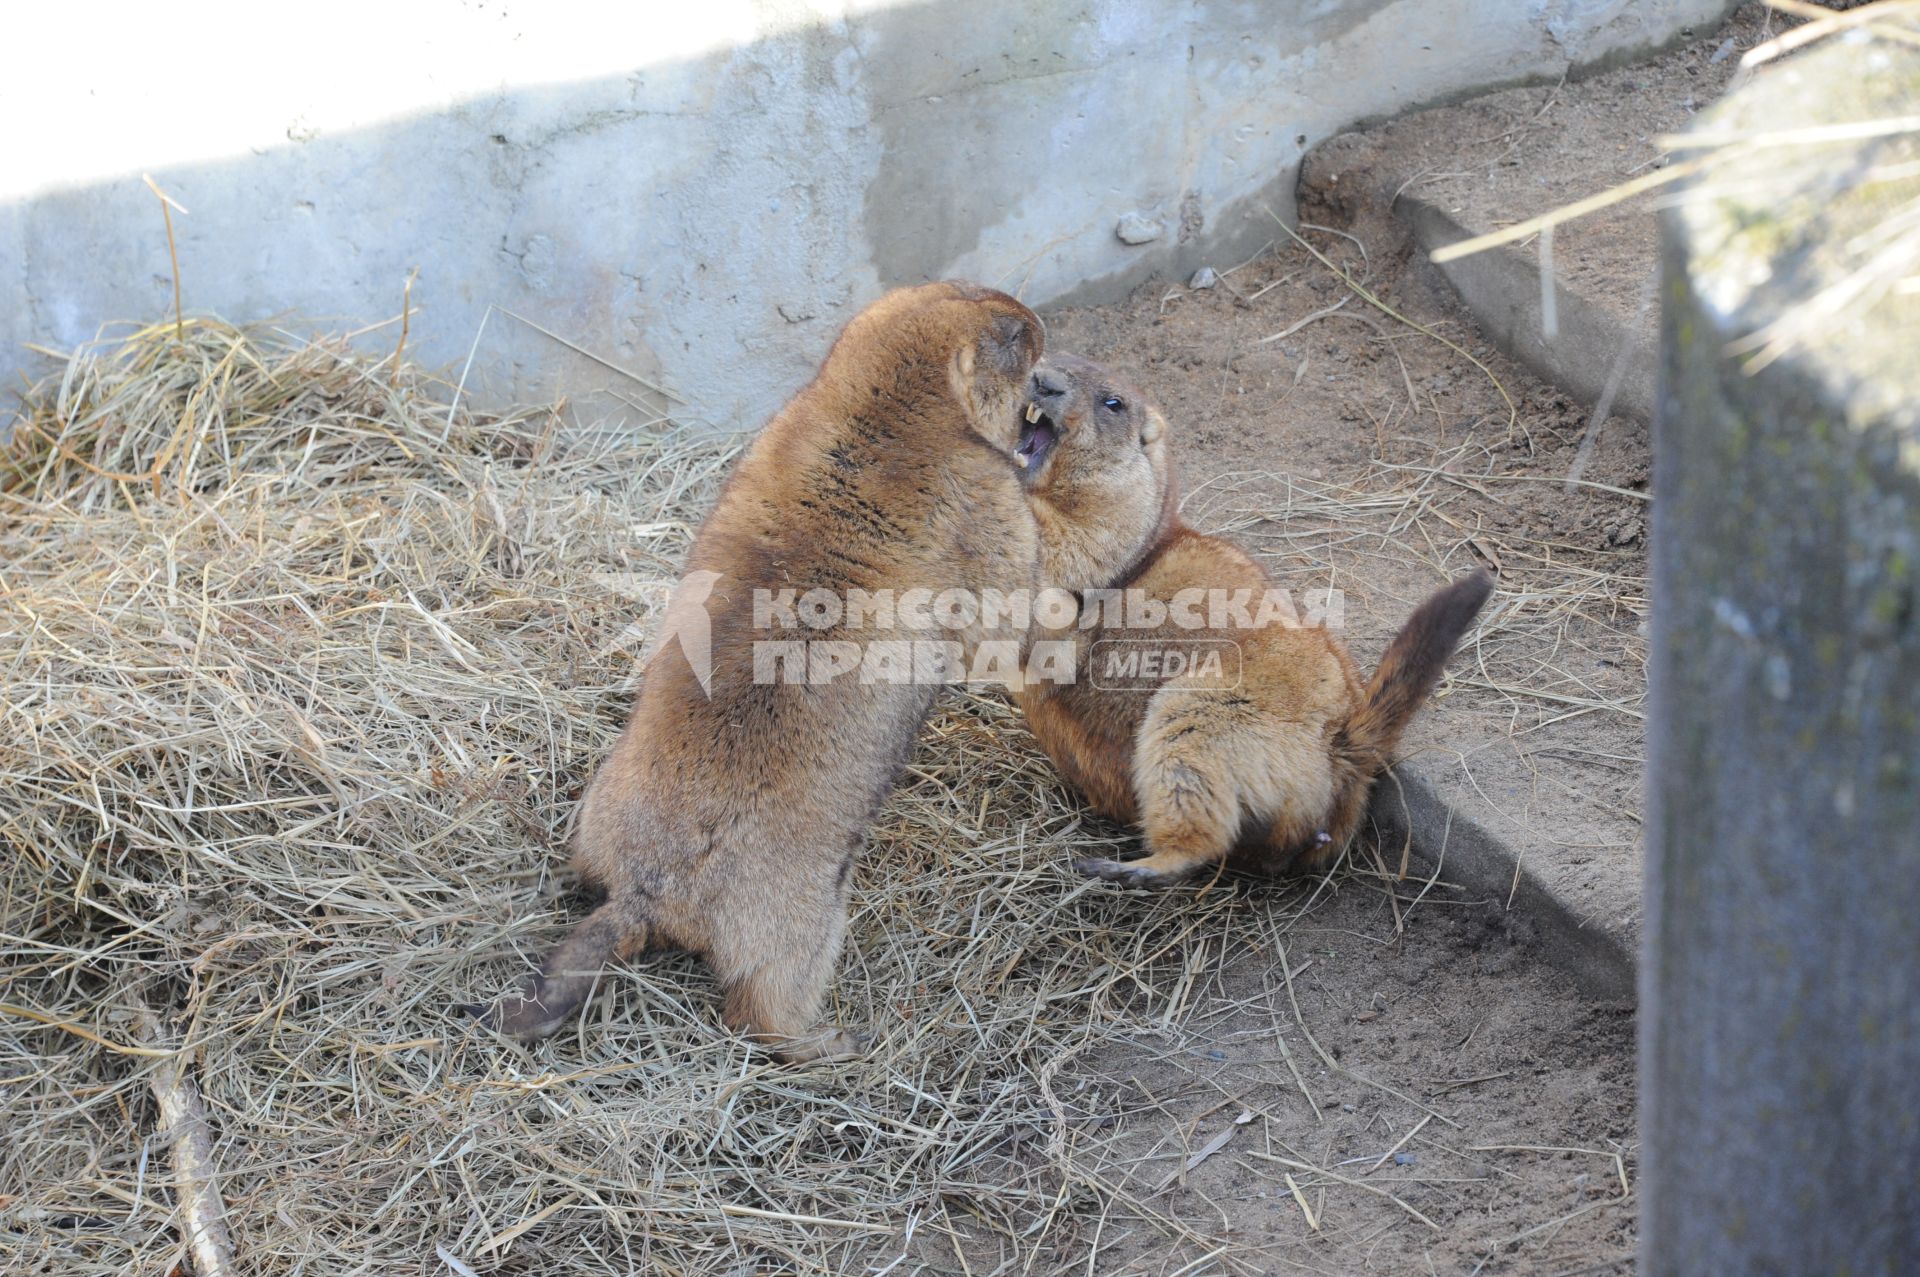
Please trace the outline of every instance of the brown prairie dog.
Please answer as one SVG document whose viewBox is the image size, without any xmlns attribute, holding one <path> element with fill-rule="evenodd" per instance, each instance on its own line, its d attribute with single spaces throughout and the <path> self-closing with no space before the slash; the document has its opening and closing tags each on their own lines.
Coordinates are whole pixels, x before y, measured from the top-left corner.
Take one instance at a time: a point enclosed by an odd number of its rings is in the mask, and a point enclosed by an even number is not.
<svg viewBox="0 0 1920 1277">
<path fill-rule="evenodd" d="M 1072 634 L 1078 665 L 1073 684 L 1028 682 L 1017 697 L 1033 732 L 1064 775 L 1106 816 L 1142 828 L 1147 855 L 1137 860 L 1088 859 L 1075 864 L 1083 873 L 1135 885 L 1162 885 L 1223 863 L 1266 872 L 1320 865 L 1343 850 L 1358 829 L 1373 784 L 1492 589 L 1492 578 L 1478 570 L 1429 596 L 1392 640 L 1371 679 L 1363 679 L 1343 644 L 1324 627 L 1303 627 L 1286 611 L 1266 616 L 1220 605 L 1241 596 L 1258 604 L 1273 584 L 1259 564 L 1230 543 L 1186 528 L 1177 518 L 1173 470 L 1162 458 L 1147 486 L 1101 488 L 1115 527 L 1149 530 L 1143 539 L 1094 545 L 1078 574 L 1098 576 L 1102 563 L 1121 594 L 1121 616 L 1101 608 Z M 1080 432 L 1104 426 L 1164 434 L 1164 421 L 1136 386 L 1101 366 L 1072 356 L 1056 356 L 1035 372 L 1036 402 L 1060 440 L 1043 463 L 1023 470 L 1043 532 L 1043 560 L 1048 557 L 1048 511 L 1059 502 L 1077 509 L 1079 492 L 1104 459 L 1089 465 L 1071 445 Z M 1181 673 L 1142 673 L 1147 652 L 1183 654 Z M 1138 599 L 1147 624 L 1127 624 L 1126 606 Z"/>
<path fill-rule="evenodd" d="M 692 602 L 708 628 L 711 672 L 693 669 L 687 642 L 663 643 L 652 659 L 626 731 L 589 786 L 578 822 L 574 862 L 581 877 L 607 897 L 553 952 L 525 994 L 506 996 L 482 1017 L 503 1032 L 527 1041 L 551 1034 L 577 1012 L 607 960 L 661 947 L 701 952 L 725 989 L 723 1020 L 791 1061 L 850 1052 L 856 1039 L 818 1019 L 843 938 L 851 864 L 938 690 L 932 683 L 766 681 L 756 669 L 756 590 L 1027 590 L 1035 584 L 1038 537 L 1012 454 L 1025 433 L 1030 371 L 1043 349 L 1040 321 L 1009 295 L 950 281 L 887 294 L 848 324 L 814 380 L 774 417 L 738 464 L 693 545 L 683 589 L 697 579 L 712 587 Z M 914 634 L 899 626 L 848 635 L 866 641 Z"/>
</svg>

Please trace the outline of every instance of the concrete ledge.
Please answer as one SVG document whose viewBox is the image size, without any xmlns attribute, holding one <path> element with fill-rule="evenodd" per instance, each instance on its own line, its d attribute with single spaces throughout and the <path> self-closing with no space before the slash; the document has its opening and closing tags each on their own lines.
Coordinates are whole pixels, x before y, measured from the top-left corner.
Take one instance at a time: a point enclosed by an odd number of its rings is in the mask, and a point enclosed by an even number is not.
<svg viewBox="0 0 1920 1277">
<path fill-rule="evenodd" d="M 1657 359 L 1654 343 L 1627 319 L 1591 301 L 1563 278 L 1555 278 L 1558 336 L 1550 340 L 1545 334 L 1542 279 L 1537 254 L 1505 246 L 1438 265 L 1485 334 L 1506 354 L 1589 406 L 1601 400 L 1623 347 L 1627 351 L 1624 371 L 1611 403 L 1611 412 L 1650 422 L 1653 410 Z M 1393 213 L 1408 223 L 1419 250 L 1424 256 L 1480 232 L 1469 231 L 1438 205 L 1416 195 L 1403 195 L 1393 202 Z"/>
<path fill-rule="evenodd" d="M 1389 846 L 1411 840 L 1416 870 L 1510 904 L 1514 913 L 1539 929 L 1532 941 L 1552 964 L 1568 972 L 1587 996 L 1602 1001 L 1630 1003 L 1636 999 L 1636 957 L 1631 936 L 1585 921 L 1576 909 L 1526 868 L 1519 848 L 1459 811 L 1421 774 L 1418 762 L 1406 762 L 1377 784 L 1371 816 Z"/>
<path fill-rule="evenodd" d="M 1558 90 L 1514 89 L 1427 111 L 1330 139 L 1304 158 L 1298 195 L 1303 217 L 1354 233 L 1379 260 L 1405 254 L 1424 267 L 1435 250 L 1571 203 L 1663 162 L 1655 138 L 1686 125 L 1696 104 L 1716 95 L 1739 63 L 1731 53 L 1760 39 L 1758 11 L 1748 10 L 1725 29 L 1699 29 L 1693 42 L 1658 59 Z M 1571 786 L 1546 794 L 1512 785 L 1500 758 L 1474 763 L 1477 740 L 1441 738 L 1397 769 L 1404 797 L 1383 784 L 1373 814 L 1392 840 L 1410 836 L 1423 866 L 1505 906 L 1591 997 L 1633 1002 L 1643 923 L 1641 863 L 1619 807 L 1634 801 L 1617 787 Z M 1633 435 L 1655 416 L 1658 361 L 1652 287 L 1657 257 L 1653 218 L 1642 202 L 1608 208 L 1558 228 L 1553 246 L 1557 337 L 1546 338 L 1538 241 L 1487 252 L 1400 276 L 1431 299 L 1466 309 L 1483 339 L 1588 410 L 1614 385 L 1608 414 L 1632 420 L 1611 429 Z M 1645 779 L 1630 763 L 1630 782 Z"/>
</svg>

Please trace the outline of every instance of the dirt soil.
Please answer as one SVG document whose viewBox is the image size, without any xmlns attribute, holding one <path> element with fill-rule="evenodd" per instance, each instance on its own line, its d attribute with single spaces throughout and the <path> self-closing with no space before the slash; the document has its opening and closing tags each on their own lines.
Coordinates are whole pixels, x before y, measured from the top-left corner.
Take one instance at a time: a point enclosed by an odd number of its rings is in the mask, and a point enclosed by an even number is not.
<svg viewBox="0 0 1920 1277">
<path fill-rule="evenodd" d="M 1568 497 L 1555 481 L 1566 473 L 1586 423 L 1582 408 L 1492 352 L 1437 278 L 1398 248 L 1309 230 L 1307 240 L 1401 313 L 1469 351 L 1491 371 L 1357 299 L 1328 314 L 1349 292 L 1336 275 L 1289 239 L 1208 291 L 1148 286 L 1123 305 L 1048 314 L 1052 344 L 1133 369 L 1170 412 L 1191 522 L 1258 551 L 1283 586 L 1344 590 L 1347 635 L 1365 665 L 1424 594 L 1477 561 L 1498 567 L 1502 582 L 1484 629 L 1409 740 L 1407 752 L 1465 778 L 1448 796 L 1482 796 L 1531 853 L 1611 875 L 1618 899 L 1637 902 L 1646 505 L 1641 499 L 1585 488 Z M 1623 1013 L 1590 1007 L 1537 952 L 1504 953 L 1505 972 L 1483 972 L 1474 932 L 1521 926 L 1500 899 L 1465 901 L 1448 892 L 1441 935 L 1421 926 L 1395 944 L 1390 909 L 1342 902 L 1301 924 L 1326 931 L 1294 993 L 1321 1043 L 1382 1084 L 1422 1097 L 1453 1079 L 1489 1079 L 1435 1098 L 1437 1117 L 1403 1148 L 1419 1161 L 1362 1174 L 1424 1115 L 1420 1107 L 1323 1070 L 1306 1078 L 1324 1120 L 1317 1120 L 1271 1047 L 1274 1020 L 1293 1018 L 1283 985 L 1262 965 L 1224 977 L 1213 1004 L 1219 1043 L 1199 1049 L 1183 1038 L 1102 1059 L 1095 1084 L 1137 1105 L 1105 1138 L 1143 1162 L 1135 1175 L 1158 1182 L 1245 1109 L 1259 1121 L 1168 1192 L 1168 1213 L 1203 1236 L 1253 1240 L 1269 1271 L 1476 1271 L 1549 1272 L 1631 1253 L 1631 1204 L 1584 1195 L 1620 1189 L 1609 1157 L 1632 1152 L 1632 1034 Z M 1595 481 L 1639 492 L 1650 480 L 1644 429 L 1606 431 L 1587 473 Z M 1328 1194 L 1310 1227 L 1273 1156 L 1322 1167 L 1372 1154 L 1341 1169 L 1369 1187 Z M 1199 1256 L 1176 1245 L 1156 1264 L 1149 1253 L 1127 1256 L 1140 1272 L 1173 1272 Z M 1496 1145 L 1587 1149 L 1579 1154 L 1499 1154 L 1470 1151 Z M 1236 1041 L 1265 1029 L 1266 1049 L 1233 1051 Z M 1374 1190 L 1384 1188 L 1435 1225 L 1430 1229 Z M 1517 406 L 1511 421 L 1495 377 Z"/>
<path fill-rule="evenodd" d="M 1047 312 L 1050 345 L 1132 369 L 1170 412 L 1191 523 L 1235 537 L 1289 587 L 1343 589 L 1348 636 L 1364 665 L 1426 591 L 1476 562 L 1497 568 L 1501 586 L 1480 633 L 1409 740 L 1410 763 L 1458 808 L 1522 849 L 1523 864 L 1600 925 L 1638 934 L 1649 464 L 1646 423 L 1618 417 L 1603 424 L 1579 489 L 1562 486 L 1588 427 L 1588 410 L 1499 355 L 1384 208 L 1353 208 L 1303 190 L 1303 245 L 1276 226 L 1276 243 L 1249 263 L 1220 263 L 1217 287 L 1152 282 L 1122 304 Z M 1197 1234 L 1185 1247 L 1136 1234 L 1086 1271 L 1210 1272 L 1197 1238 L 1216 1238 L 1256 1272 L 1606 1273 L 1630 1268 L 1634 1224 L 1631 1010 L 1590 1003 L 1526 941 L 1528 924 L 1498 900 L 1429 893 L 1403 937 L 1383 892 L 1348 891 L 1300 918 L 1289 935 L 1290 992 L 1278 966 L 1228 969 L 1187 1029 L 1103 1052 L 1085 1078 L 1076 1138 L 1138 1163 L 1128 1182 Z M 1744 52 L 1783 27 L 1759 5 L 1665 58 L 1581 82 L 1511 91 L 1387 125 L 1380 140 L 1480 227 L 1509 223 L 1595 192 L 1662 161 L 1652 138 L 1677 128 L 1722 90 Z M 1598 302 L 1633 314 L 1652 263 L 1653 214 L 1636 204 L 1561 234 L 1558 269 Z M 1276 1055 L 1274 1026 L 1298 1021 L 1355 1080 L 1312 1054 Z M 1284 1175 L 1331 1166 L 1359 1182 L 1294 1193 Z M 1356 296 L 1336 267 L 1383 303 Z"/>
<path fill-rule="evenodd" d="M 1075 1063 L 1076 1082 L 1059 1090 L 1072 1123 L 1067 1156 L 1130 1199 L 1164 1213 L 1158 1226 L 1115 1215 L 1096 1224 L 1086 1245 L 1046 1257 L 1068 1271 L 1112 1273 L 1539 1273 L 1624 1271 L 1632 1262 L 1635 1208 L 1633 1025 L 1630 1009 L 1592 1005 L 1531 951 L 1525 925 L 1494 902 L 1440 889 L 1425 895 L 1401 939 L 1385 892 L 1349 880 L 1330 900 L 1302 887 L 1273 901 L 1253 892 L 1246 907 L 1271 910 L 1287 924 L 1270 937 L 1268 953 L 1221 960 L 1191 1000 L 1196 1013 L 1160 1034 L 1132 1035 Z M 1022 1257 L 988 1248 L 973 1271 Z"/>
<path fill-rule="evenodd" d="M 1289 239 L 1208 292 L 1149 287 L 1124 305 L 1048 316 L 1054 344 L 1134 369 L 1170 412 L 1191 523 L 1228 534 L 1263 557 L 1279 584 L 1304 591 L 1331 586 L 1344 592 L 1346 635 L 1366 667 L 1415 605 L 1448 577 L 1480 563 L 1500 572 L 1500 588 L 1434 705 L 1412 729 L 1404 752 L 1456 809 L 1523 850 L 1524 863 L 1599 925 L 1624 926 L 1637 919 L 1649 457 L 1645 426 L 1617 419 L 1601 432 L 1579 489 L 1561 487 L 1587 427 L 1587 409 L 1499 355 L 1478 333 L 1437 272 L 1382 236 L 1362 248 L 1338 234 L 1306 229 L 1307 241 L 1431 337 L 1353 296 L 1335 273 Z"/>
</svg>

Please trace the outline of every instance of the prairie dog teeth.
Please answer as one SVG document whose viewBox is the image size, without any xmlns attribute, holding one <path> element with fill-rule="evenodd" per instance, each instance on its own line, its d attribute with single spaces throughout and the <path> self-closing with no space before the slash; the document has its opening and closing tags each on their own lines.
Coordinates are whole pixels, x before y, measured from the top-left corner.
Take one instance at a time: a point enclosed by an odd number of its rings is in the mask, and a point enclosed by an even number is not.
<svg viewBox="0 0 1920 1277">
<path fill-rule="evenodd" d="M 1015 453 L 1013 459 L 1016 465 L 1023 469 L 1029 467 L 1029 459 L 1025 454 Z"/>
<path fill-rule="evenodd" d="M 1027 407 L 1025 415 L 1026 423 L 1033 424 L 1038 422 L 1042 413 L 1036 402 L 1030 402 Z"/>
</svg>

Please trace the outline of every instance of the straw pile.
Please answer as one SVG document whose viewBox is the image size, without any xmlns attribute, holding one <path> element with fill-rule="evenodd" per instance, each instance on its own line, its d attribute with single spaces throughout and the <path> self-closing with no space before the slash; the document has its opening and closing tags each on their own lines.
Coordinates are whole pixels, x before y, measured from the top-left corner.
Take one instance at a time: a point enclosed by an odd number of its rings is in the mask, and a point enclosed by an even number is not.
<svg viewBox="0 0 1920 1277">
<path fill-rule="evenodd" d="M 397 362 L 200 319 L 140 331 L 73 356 L 27 395 L 0 454 L 0 981 L 0 1268 L 10 1273 L 207 1272 L 183 1226 L 175 1148 L 153 1091 L 196 1086 L 238 1271 L 260 1274 L 855 1271 L 933 1256 L 989 1272 L 1007 1255 L 1066 1257 L 1115 1211 L 1172 1237 L 1182 1229 L 1122 1194 L 1076 1126 L 1074 1059 L 1101 1041 L 1180 1023 L 1213 969 L 1266 945 L 1313 884 L 1253 901 L 1237 888 L 1130 899 L 1075 879 L 1065 861 L 1115 832 L 1088 832 L 1003 703 L 957 694 L 940 709 L 863 862 L 835 1014 L 878 1036 L 869 1059 L 810 1071 L 775 1068 L 720 1030 L 712 981 L 691 958 L 657 958 L 611 970 L 579 1028 L 531 1052 L 467 1031 L 448 1004 L 490 997 L 519 978 L 578 913 L 562 866 L 574 798 L 623 721 L 644 629 L 736 449 L 736 440 L 672 433 L 596 434 L 549 408 L 483 419 L 452 405 L 454 389 Z"/>
</svg>

